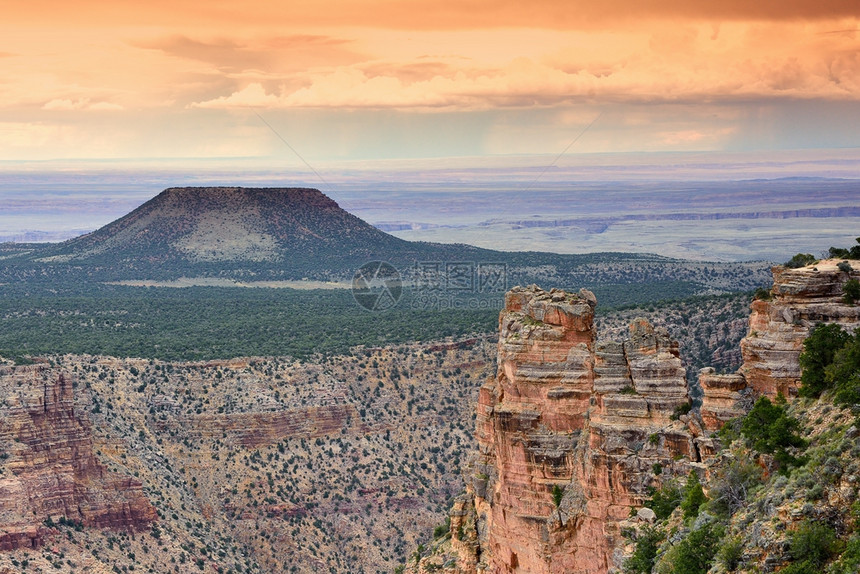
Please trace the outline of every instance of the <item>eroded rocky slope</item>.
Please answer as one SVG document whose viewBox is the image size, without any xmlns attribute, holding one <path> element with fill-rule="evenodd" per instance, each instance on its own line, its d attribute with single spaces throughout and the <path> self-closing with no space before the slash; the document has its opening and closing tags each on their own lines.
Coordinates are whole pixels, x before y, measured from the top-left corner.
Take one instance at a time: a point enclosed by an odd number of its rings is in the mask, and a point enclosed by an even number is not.
<svg viewBox="0 0 860 574">
<path fill-rule="evenodd" d="M 36 366 L 32 367 L 0 367 L 0 454 L 3 460 L 0 475 L 0 550 L 39 548 L 49 532 L 45 524 L 60 519 L 87 527 L 108 528 L 135 531 L 146 529 L 158 518 L 155 509 L 143 494 L 141 483 L 134 477 L 110 471 L 96 458 L 91 426 L 88 419 L 76 412 L 73 393 L 74 377 L 60 370 Z"/>
<path fill-rule="evenodd" d="M 158 572 L 389 572 L 440 522 L 452 496 L 463 489 L 459 463 L 472 448 L 472 410 L 478 381 L 487 377 L 493 364 L 493 344 L 472 340 L 372 349 L 311 364 L 270 358 L 189 363 L 79 356 L 54 357 L 54 366 L 3 367 L 0 383 L 5 391 L 0 431 L 4 456 L 0 458 L 0 516 L 4 533 L 15 533 L 16 549 L 0 553 L 0 572 L 140 570 Z M 32 497 L 21 501 L 17 493 L 24 489 Z"/>
<path fill-rule="evenodd" d="M 623 337 L 600 337 L 595 326 L 592 294 L 515 288 L 507 297 L 497 345 L 481 340 L 370 349 L 307 364 L 273 357 L 190 363 L 80 356 L 55 357 L 32 367 L 0 367 L 0 428 L 3 537 L 0 572 L 141 570 L 157 572 L 207 570 L 218 572 L 390 572 L 440 523 L 452 496 L 464 490 L 459 471 L 469 452 L 478 453 L 467 466 L 466 494 L 454 500 L 447 544 L 416 554 L 418 569 L 466 572 L 604 572 L 620 566 L 631 549 L 623 533 L 652 519 L 646 511 L 634 517 L 654 489 L 695 469 L 705 480 L 712 472 L 715 448 L 696 418 L 682 413 L 690 404 L 679 347 L 666 330 L 641 320 L 632 321 Z M 743 411 L 746 396 L 796 387 L 797 381 L 776 367 L 796 361 L 798 332 L 820 320 L 856 325 L 856 308 L 842 302 L 841 284 L 851 275 L 825 263 L 816 269 L 776 270 L 772 297 L 753 303 L 753 324 L 744 346 L 745 367 L 733 375 L 704 371 L 699 378 L 705 393 L 701 422 L 712 430 Z M 472 412 L 477 401 L 477 448 L 474 442 Z M 777 554 L 781 538 L 760 559 Z M 841 489 L 830 502 L 844 499 Z"/>
</svg>

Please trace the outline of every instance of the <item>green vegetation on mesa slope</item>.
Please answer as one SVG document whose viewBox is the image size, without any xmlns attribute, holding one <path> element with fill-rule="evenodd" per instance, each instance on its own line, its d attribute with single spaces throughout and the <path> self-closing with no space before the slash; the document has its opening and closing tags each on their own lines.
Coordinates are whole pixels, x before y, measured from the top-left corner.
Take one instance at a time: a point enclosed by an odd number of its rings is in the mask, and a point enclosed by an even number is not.
<svg viewBox="0 0 860 574">
<path fill-rule="evenodd" d="M 612 253 L 565 254 L 491 251 L 464 245 L 419 244 L 405 242 L 410 248 L 393 250 L 377 249 L 336 256 L 329 254 L 315 256 L 296 251 L 281 261 L 190 261 L 178 258 L 162 261 L 152 258 L 113 259 L 104 253 L 94 260 L 79 261 L 51 255 L 54 244 L 0 244 L 0 284 L 28 283 L 55 285 L 59 290 L 71 285 L 132 280 L 172 280 L 182 278 L 214 278 L 253 282 L 311 279 L 330 281 L 350 280 L 357 269 L 369 261 L 378 260 L 389 262 L 398 269 L 405 280 L 422 279 L 435 266 L 439 271 L 438 278 L 444 285 L 448 278 L 446 267 L 453 273 L 464 268 L 478 276 L 483 265 L 502 269 L 508 286 L 535 284 L 571 289 L 590 288 L 603 299 L 614 298 L 614 306 L 688 297 L 694 295 L 751 291 L 770 282 L 769 264 L 761 261 L 732 263 L 677 260 L 649 254 Z"/>
<path fill-rule="evenodd" d="M 804 343 L 804 351 L 799 358 L 802 370 L 800 396 L 816 398 L 826 392 L 832 393 L 834 402 L 840 405 L 860 405 L 860 327 L 851 334 L 835 324 L 817 326 Z"/>
<path fill-rule="evenodd" d="M 826 398 L 816 401 L 801 398 L 790 404 L 761 399 L 746 419 L 736 421 L 721 433 L 725 451 L 718 464 L 710 469 L 706 498 L 693 480 L 682 486 L 668 482 L 655 492 L 649 504 L 658 515 L 657 525 L 624 532 L 636 542 L 636 550 L 626 564 L 625 574 L 704 574 L 717 565 L 715 572 L 753 573 L 766 571 L 763 566 L 787 566 L 782 572 L 793 574 L 855 574 L 860 566 L 860 503 L 856 503 L 857 491 L 856 477 L 860 471 L 860 446 L 855 415 L 850 408 L 836 408 Z"/>
</svg>

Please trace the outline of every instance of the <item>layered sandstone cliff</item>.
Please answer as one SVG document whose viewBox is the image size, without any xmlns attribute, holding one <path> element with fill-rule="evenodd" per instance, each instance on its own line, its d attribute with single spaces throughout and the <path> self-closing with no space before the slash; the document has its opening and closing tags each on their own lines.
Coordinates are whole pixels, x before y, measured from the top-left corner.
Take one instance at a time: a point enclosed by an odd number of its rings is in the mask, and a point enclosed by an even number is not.
<svg viewBox="0 0 860 574">
<path fill-rule="evenodd" d="M 575 451 L 589 406 L 594 374 L 594 353 L 593 310 L 597 300 L 586 290 L 574 296 L 561 291 L 546 292 L 532 288 L 513 290 L 507 294 L 505 311 L 501 314 L 497 376 L 482 387 L 480 391 L 476 429 L 480 458 L 475 477 L 475 506 L 486 535 L 481 567 L 495 573 L 521 568 L 527 571 L 552 562 L 566 568 L 570 555 L 556 552 L 573 533 L 568 513 L 557 513 L 553 495 L 572 481 L 575 471 Z"/>
<path fill-rule="evenodd" d="M 817 323 L 838 323 L 851 329 L 860 325 L 860 308 L 844 300 L 844 283 L 860 273 L 839 268 L 835 260 L 800 269 L 774 268 L 774 284 L 770 297 L 753 302 L 749 333 L 742 343 L 743 367 L 735 374 L 720 374 L 705 368 L 698 375 L 704 394 L 700 418 L 682 414 L 689 400 L 677 344 L 664 332 L 641 320 L 633 321 L 626 341 L 596 344 L 593 316 L 594 298 L 587 290 L 574 295 L 559 291 L 516 288 L 507 295 L 505 310 L 501 313 L 497 376 L 482 387 L 478 407 L 476 433 L 480 449 L 467 494 L 457 500 L 451 514 L 451 543 L 458 565 L 448 570 L 473 573 L 554 572 L 609 572 L 622 565 L 620 528 L 647 499 L 650 487 L 693 470 L 705 471 L 701 460 L 713 454 L 713 446 L 702 430 L 716 430 L 727 420 L 743 413 L 746 396 L 796 394 L 800 377 L 798 358 L 808 334 Z"/>
<path fill-rule="evenodd" d="M 615 552 L 621 524 L 647 498 L 648 487 L 658 485 L 661 479 L 687 473 L 698 458 L 696 439 L 701 430 L 689 417 L 676 414 L 689 400 L 677 344 L 664 332 L 641 320 L 632 323 L 628 340 L 597 345 L 593 326 L 594 296 L 585 289 L 574 295 L 556 290 L 547 292 L 533 286 L 509 291 L 501 317 L 497 375 L 480 388 L 476 427 L 479 450 L 467 494 L 457 500 L 451 513 L 451 546 L 456 554 L 456 571 L 474 573 L 600 573 L 620 565 L 621 557 Z"/>
<path fill-rule="evenodd" d="M 700 460 L 698 443 L 701 433 L 699 425 L 684 412 L 690 405 L 685 376 L 677 345 L 664 329 L 655 329 L 644 320 L 636 320 L 630 326 L 629 338 L 623 342 L 611 342 L 597 347 L 594 392 L 588 423 L 582 432 L 588 442 L 580 448 L 583 464 L 573 484 L 574 489 L 581 487 L 586 502 L 574 543 L 579 555 L 574 572 L 604 572 L 621 563 L 620 557 L 614 555 L 614 549 L 620 541 L 619 524 L 630 516 L 631 508 L 640 508 L 649 497 L 649 487 L 658 487 L 662 480 L 687 474 L 691 466 Z"/>
<path fill-rule="evenodd" d="M 73 401 L 73 381 L 69 374 L 40 366 L 0 367 L 0 496 L 0 550 L 39 546 L 46 531 L 45 523 L 62 520 L 100 528 L 106 527 L 133 530 L 144 528 L 157 518 L 156 511 L 144 495 L 139 480 L 113 473 L 104 467 L 95 456 L 91 431 L 88 420 L 75 412 Z"/>
<path fill-rule="evenodd" d="M 740 371 L 746 379 L 748 385 L 758 393 L 773 396 L 780 392 L 788 397 L 795 395 L 800 385 L 800 370 L 798 358 L 803 348 L 803 341 L 817 323 L 836 323 L 852 329 L 860 325 L 860 307 L 845 302 L 843 287 L 847 280 L 860 278 L 860 270 L 846 272 L 838 268 L 839 260 L 826 260 L 803 268 L 791 269 L 779 266 L 773 268 L 774 283 L 770 300 L 753 301 L 749 335 L 741 343 L 743 365 Z"/>
<path fill-rule="evenodd" d="M 852 269 L 848 271 L 839 268 L 840 260 L 825 260 L 809 266 L 795 269 L 778 266 L 772 268 L 774 283 L 767 298 L 758 298 L 752 302 L 748 334 L 741 342 L 743 364 L 737 373 L 719 376 L 712 370 L 705 369 L 700 374 L 699 382 L 704 392 L 701 415 L 708 430 L 716 430 L 726 421 L 743 413 L 740 402 L 745 394 L 775 396 L 781 393 L 787 397 L 795 396 L 800 386 L 801 372 L 798 359 L 803 349 L 803 342 L 818 323 L 835 323 L 852 330 L 860 325 L 860 307 L 844 300 L 844 285 L 850 279 L 860 278 L 860 271 Z"/>
</svg>

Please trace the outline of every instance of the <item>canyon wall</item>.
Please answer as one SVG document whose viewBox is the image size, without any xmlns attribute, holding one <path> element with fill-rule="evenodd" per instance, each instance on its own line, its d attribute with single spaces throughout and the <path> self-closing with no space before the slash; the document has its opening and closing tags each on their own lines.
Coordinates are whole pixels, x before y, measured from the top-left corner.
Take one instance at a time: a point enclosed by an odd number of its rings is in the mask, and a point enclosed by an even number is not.
<svg viewBox="0 0 860 574">
<path fill-rule="evenodd" d="M 624 558 L 615 551 L 622 526 L 648 496 L 648 488 L 667 478 L 686 475 L 699 459 L 700 426 L 684 412 L 689 406 L 685 376 L 676 344 L 663 329 L 655 329 L 642 319 L 632 322 L 628 340 L 597 345 L 593 322 L 595 296 L 584 289 L 575 295 L 558 290 L 546 291 L 533 287 L 511 289 L 500 317 L 497 375 L 480 388 L 476 428 L 479 451 L 473 463 L 467 493 L 456 501 L 451 513 L 451 545 L 456 555 L 456 571 L 474 573 L 600 573 L 619 566 Z"/>
<path fill-rule="evenodd" d="M 796 395 L 800 382 L 799 355 L 810 332 L 818 323 L 837 323 L 851 329 L 860 326 L 860 308 L 845 299 L 844 284 L 860 274 L 834 259 L 797 269 L 773 267 L 774 288 L 753 302 L 748 335 L 741 343 L 743 364 L 737 373 L 721 374 L 708 367 L 698 374 L 704 394 L 699 416 L 685 414 L 691 407 L 678 346 L 663 329 L 656 329 L 641 318 L 632 322 L 625 341 L 598 343 L 593 323 L 595 296 L 584 290 L 577 294 L 518 287 L 509 292 L 500 319 L 497 375 L 481 387 L 477 412 L 476 435 L 479 448 L 466 494 L 458 499 L 451 514 L 451 545 L 458 565 L 451 572 L 506 574 L 516 572 L 585 574 L 619 571 L 624 559 L 621 528 L 630 525 L 632 509 L 641 508 L 651 491 L 668 478 L 685 476 L 692 469 L 705 476 L 705 460 L 715 453 L 714 441 L 705 434 L 720 428 L 724 422 L 742 414 L 756 396 Z"/>
<path fill-rule="evenodd" d="M 474 409 L 479 383 L 495 373 L 496 341 L 472 338 L 357 350 L 349 355 L 300 362 L 281 357 L 254 357 L 202 362 L 165 362 L 147 359 L 65 355 L 38 359 L 42 366 L 14 367 L 0 359 L 0 487 L 0 573 L 23 571 L 18 565 L 29 560 L 26 571 L 107 572 L 114 568 L 151 572 L 195 571 L 272 572 L 347 572 L 358 574 L 390 570 L 438 524 L 449 499 L 463 490 L 461 463 L 472 450 Z M 158 519 L 147 533 L 124 532 L 138 526 L 120 526 L 147 513 L 134 511 L 147 499 L 158 509 Z"/>
<path fill-rule="evenodd" d="M 794 270 L 779 266 L 773 268 L 774 282 L 770 300 L 760 299 L 753 301 L 749 334 L 742 342 L 743 365 L 740 371 L 746 379 L 748 385 L 758 393 L 771 396 L 781 393 L 788 397 L 795 395 L 800 385 L 800 372 L 798 358 L 803 348 L 803 341 L 817 323 L 836 323 L 852 329 L 860 325 L 860 308 L 843 301 L 845 281 L 860 278 L 860 271 L 845 272 L 836 267 L 840 260 L 827 260 Z"/>
<path fill-rule="evenodd" d="M 37 547 L 41 544 L 48 524 L 52 521 L 66 520 L 86 526 L 139 530 L 157 519 L 156 511 L 144 495 L 140 481 L 110 472 L 95 456 L 89 420 L 75 412 L 73 401 L 73 378 L 68 373 L 42 366 L 0 367 L 0 435 L 0 454 L 4 461 L 0 482 L 0 551 L 21 547 Z"/>
<path fill-rule="evenodd" d="M 742 413 L 743 409 L 739 404 L 744 395 L 774 397 L 781 393 L 788 398 L 796 396 L 800 385 L 801 372 L 798 359 L 803 349 L 803 342 L 818 323 L 836 323 L 850 330 L 860 327 L 860 307 L 845 300 L 844 285 L 848 280 L 860 278 L 860 271 L 848 267 L 849 271 L 838 268 L 841 261 L 831 259 L 801 268 L 772 267 L 773 286 L 766 297 L 757 297 L 752 303 L 748 335 L 741 342 L 743 364 L 736 374 L 718 375 L 712 370 L 706 369 L 701 372 L 699 380 L 704 393 L 701 409 L 702 418 L 708 430 L 717 430 L 726 421 Z"/>
</svg>

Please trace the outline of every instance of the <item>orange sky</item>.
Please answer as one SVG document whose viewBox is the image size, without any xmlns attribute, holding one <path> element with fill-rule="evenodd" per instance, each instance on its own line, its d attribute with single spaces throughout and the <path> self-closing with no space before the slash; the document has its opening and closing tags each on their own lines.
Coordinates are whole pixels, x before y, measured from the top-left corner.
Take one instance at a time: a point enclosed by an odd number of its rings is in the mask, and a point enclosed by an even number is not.
<svg viewBox="0 0 860 574">
<path fill-rule="evenodd" d="M 57 158 L 274 157 L 284 149 L 256 114 L 263 116 L 293 145 L 315 160 L 559 152 L 601 111 L 601 118 L 572 152 L 586 152 L 860 147 L 860 3 L 855 0 L 588 1 L 378 0 L 227 2 L 81 0 L 76 2 L 0 0 L 0 159 L 37 160 Z"/>
</svg>

